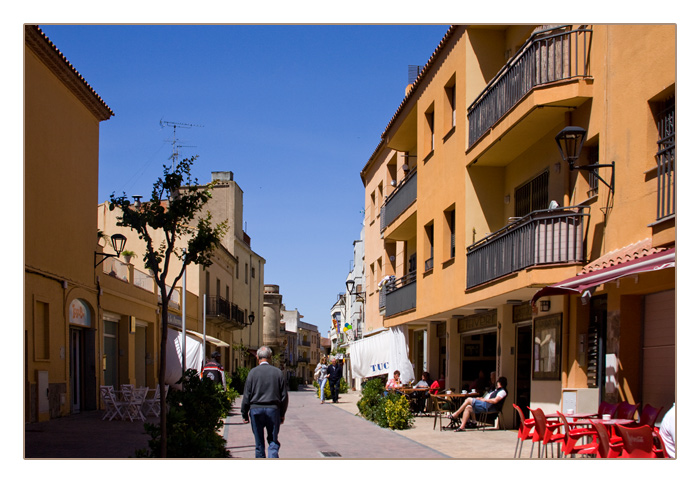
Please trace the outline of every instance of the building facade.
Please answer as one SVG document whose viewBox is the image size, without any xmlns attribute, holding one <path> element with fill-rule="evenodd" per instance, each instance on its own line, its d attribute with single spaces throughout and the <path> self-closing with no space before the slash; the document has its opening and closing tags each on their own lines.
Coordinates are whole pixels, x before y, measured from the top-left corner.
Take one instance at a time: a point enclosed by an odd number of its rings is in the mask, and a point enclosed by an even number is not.
<svg viewBox="0 0 700 483">
<path fill-rule="evenodd" d="M 675 119 L 676 30 L 674 25 L 573 25 L 541 26 L 513 25 L 451 26 L 398 108 L 361 173 L 366 192 L 365 270 L 367 281 L 366 326 L 406 326 L 409 334 L 409 355 L 417 371 L 425 367 L 434 379 L 444 373 L 448 388 L 461 389 L 477 377 L 479 369 L 508 377 L 509 399 L 505 406 L 542 407 L 546 412 L 566 408 L 592 410 L 602 400 L 671 406 L 675 392 Z M 570 143 L 583 132 L 582 149 L 565 158 L 567 151 L 558 149 L 557 138 Z M 504 411 L 507 424 L 515 424 L 515 411 Z"/>
<path fill-rule="evenodd" d="M 115 114 L 37 26 L 26 25 L 24 29 L 24 140 L 24 268 L 24 343 L 25 421 L 32 422 L 63 416 L 75 411 L 97 408 L 97 374 L 99 366 L 98 304 L 99 296 L 95 276 L 95 252 L 100 250 L 94 207 L 97 201 L 99 124 Z"/>
</svg>

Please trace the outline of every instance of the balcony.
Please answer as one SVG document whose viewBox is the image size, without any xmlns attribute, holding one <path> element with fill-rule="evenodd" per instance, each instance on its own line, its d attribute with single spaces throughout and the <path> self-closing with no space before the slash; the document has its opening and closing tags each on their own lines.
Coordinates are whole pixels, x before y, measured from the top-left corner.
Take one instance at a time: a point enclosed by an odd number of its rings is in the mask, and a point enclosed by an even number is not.
<svg viewBox="0 0 700 483">
<path fill-rule="evenodd" d="M 408 310 L 416 309 L 416 272 L 414 271 L 409 273 L 405 276 L 389 282 L 386 286 L 385 318 Z"/>
<path fill-rule="evenodd" d="M 536 87 L 567 80 L 590 77 L 590 58 L 592 34 L 592 29 L 581 27 L 573 30 L 571 26 L 563 26 L 536 32 L 506 64 L 489 83 L 468 109 L 469 137 L 469 147 L 473 145 L 529 93 Z"/>
<path fill-rule="evenodd" d="M 467 289 L 530 267 L 551 264 L 581 263 L 585 262 L 585 248 L 583 243 L 584 229 L 584 219 L 590 215 L 583 212 L 590 210 L 588 206 L 572 207 L 534 211 L 480 240 L 467 248 Z"/>
<path fill-rule="evenodd" d="M 207 320 L 221 325 L 226 328 L 241 329 L 251 324 L 246 320 L 244 311 L 239 309 L 237 305 L 217 296 L 207 296 L 206 312 Z"/>
<path fill-rule="evenodd" d="M 415 167 L 398 185 L 392 194 L 387 198 L 380 211 L 380 229 L 382 232 L 402 214 L 406 211 L 411 204 L 417 199 L 417 179 Z"/>
</svg>

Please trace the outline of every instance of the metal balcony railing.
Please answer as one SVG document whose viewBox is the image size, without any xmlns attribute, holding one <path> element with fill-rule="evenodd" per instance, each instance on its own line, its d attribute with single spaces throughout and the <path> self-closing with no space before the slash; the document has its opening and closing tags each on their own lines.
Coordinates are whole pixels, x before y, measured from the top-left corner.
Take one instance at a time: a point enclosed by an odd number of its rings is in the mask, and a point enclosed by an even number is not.
<svg viewBox="0 0 700 483">
<path fill-rule="evenodd" d="M 386 285 L 386 297 L 385 316 L 390 316 L 408 310 L 416 308 L 416 272 L 413 271 L 402 277 L 391 282 Z"/>
<path fill-rule="evenodd" d="M 405 211 L 417 198 L 417 182 L 416 169 L 414 168 L 399 184 L 390 196 L 389 195 L 381 208 L 380 213 L 380 230 L 383 231 Z"/>
<path fill-rule="evenodd" d="M 535 32 L 515 55 L 509 60 L 468 108 L 469 138 L 469 147 L 473 144 L 535 87 L 553 82 L 576 78 L 590 77 L 590 59 L 592 30 L 584 26 L 574 29 L 570 26 L 560 26 Z"/>
<path fill-rule="evenodd" d="M 250 322 L 246 319 L 244 311 L 240 309 L 237 305 L 217 296 L 207 296 L 207 316 L 216 319 L 225 324 L 228 324 L 240 327 L 244 327 L 250 325 Z"/>
<path fill-rule="evenodd" d="M 547 210 L 534 211 L 480 240 L 467 248 L 467 289 L 532 266 L 559 263 L 583 263 L 585 259 L 585 251 L 583 243 L 584 229 L 584 220 L 589 214 L 583 212 L 590 210 L 589 206 L 578 206 Z"/>
</svg>

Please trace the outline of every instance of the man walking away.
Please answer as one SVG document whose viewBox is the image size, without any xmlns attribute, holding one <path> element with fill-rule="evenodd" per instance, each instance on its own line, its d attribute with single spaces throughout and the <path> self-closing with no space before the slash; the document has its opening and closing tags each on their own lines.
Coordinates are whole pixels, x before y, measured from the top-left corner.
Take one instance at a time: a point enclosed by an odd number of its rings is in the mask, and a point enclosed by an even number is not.
<svg viewBox="0 0 700 483">
<path fill-rule="evenodd" d="M 278 437 L 280 427 L 284 422 L 285 415 L 288 405 L 288 396 L 285 378 L 281 370 L 269 364 L 272 354 L 271 348 L 263 346 L 258 349 L 256 356 L 260 364 L 250 371 L 246 380 L 241 409 L 244 423 L 250 422 L 255 439 L 255 458 L 265 458 L 265 446 L 264 431 L 267 430 L 268 458 L 278 458 L 280 445 Z"/>
<path fill-rule="evenodd" d="M 338 399 L 340 390 L 340 380 L 342 377 L 342 373 L 343 365 L 342 361 L 338 363 L 338 357 L 331 357 L 331 364 L 327 368 L 328 379 L 330 386 L 331 397 L 334 403 L 338 403 Z"/>
<path fill-rule="evenodd" d="M 225 373 L 221 364 L 221 356 L 219 352 L 215 350 L 210 356 L 210 358 L 205 366 L 204 366 L 200 375 L 201 378 L 207 377 L 211 379 L 217 383 L 222 384 L 224 390 L 226 390 L 226 380 Z"/>
</svg>

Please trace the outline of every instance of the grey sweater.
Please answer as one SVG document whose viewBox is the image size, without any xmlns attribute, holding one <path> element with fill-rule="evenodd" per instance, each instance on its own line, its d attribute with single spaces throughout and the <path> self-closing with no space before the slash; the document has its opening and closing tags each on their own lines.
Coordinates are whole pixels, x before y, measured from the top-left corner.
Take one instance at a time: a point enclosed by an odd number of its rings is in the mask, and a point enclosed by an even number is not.
<svg viewBox="0 0 700 483">
<path fill-rule="evenodd" d="M 280 411 L 280 417 L 284 417 L 287 409 L 288 403 L 287 385 L 283 374 L 281 370 L 267 363 L 262 363 L 250 371 L 247 377 L 245 385 L 241 408 L 242 416 L 244 420 L 249 420 L 249 412 L 251 407 L 278 407 Z"/>
</svg>

